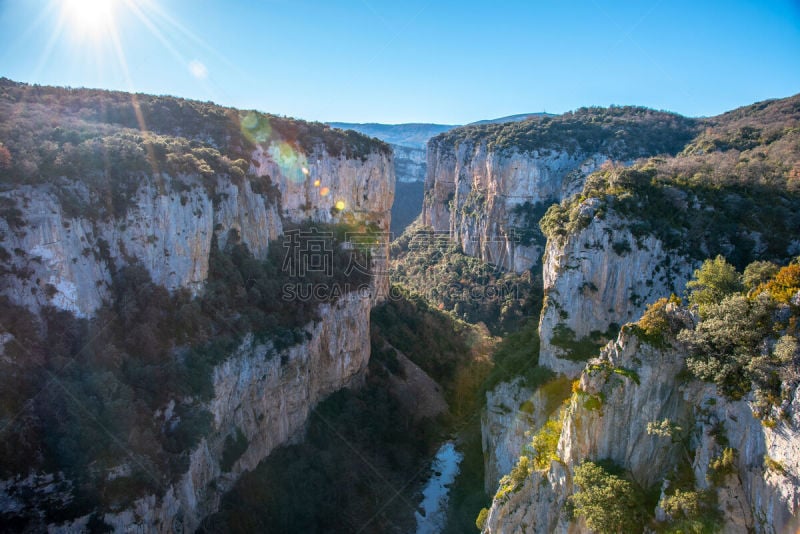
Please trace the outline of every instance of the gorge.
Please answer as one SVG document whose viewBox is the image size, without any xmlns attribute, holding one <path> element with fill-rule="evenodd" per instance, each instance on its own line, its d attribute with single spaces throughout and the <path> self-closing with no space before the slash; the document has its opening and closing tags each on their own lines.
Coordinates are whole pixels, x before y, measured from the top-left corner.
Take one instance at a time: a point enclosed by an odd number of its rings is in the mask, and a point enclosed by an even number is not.
<svg viewBox="0 0 800 534">
<path fill-rule="evenodd" d="M 0 525 L 7 531 L 114 532 L 795 532 L 800 526 L 800 392 L 800 96 L 761 102 L 707 119 L 636 107 L 584 108 L 560 115 L 537 114 L 464 126 L 412 125 L 389 134 L 378 125 L 320 124 L 170 97 L 25 85 L 2 78 L 0 85 L 0 443 Z M 392 228 L 399 199 L 413 201 L 403 183 L 419 190 L 417 220 Z M 298 298 L 283 299 L 287 287 L 326 288 Z"/>
</svg>

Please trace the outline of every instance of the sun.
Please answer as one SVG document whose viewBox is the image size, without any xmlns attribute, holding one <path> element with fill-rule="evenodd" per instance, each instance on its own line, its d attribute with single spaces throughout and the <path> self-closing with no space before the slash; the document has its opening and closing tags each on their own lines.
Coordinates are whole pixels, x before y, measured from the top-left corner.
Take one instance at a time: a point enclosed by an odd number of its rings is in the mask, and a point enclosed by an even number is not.
<svg viewBox="0 0 800 534">
<path fill-rule="evenodd" d="M 114 16 L 116 0 L 62 0 L 62 13 L 68 26 L 77 36 L 98 39 L 114 31 Z"/>
</svg>

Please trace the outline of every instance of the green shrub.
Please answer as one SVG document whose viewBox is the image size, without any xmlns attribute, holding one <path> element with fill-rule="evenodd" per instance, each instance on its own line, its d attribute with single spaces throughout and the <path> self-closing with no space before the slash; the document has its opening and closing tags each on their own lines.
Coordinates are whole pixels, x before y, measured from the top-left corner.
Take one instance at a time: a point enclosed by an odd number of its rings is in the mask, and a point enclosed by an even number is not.
<svg viewBox="0 0 800 534">
<path fill-rule="evenodd" d="M 591 337 L 576 340 L 575 332 L 563 323 L 558 323 L 553 329 L 553 333 L 550 341 L 552 345 L 564 349 L 566 353 L 559 357 L 574 361 L 585 361 L 597 355 L 600 349 L 605 343 L 596 340 L 601 338 L 602 334 L 598 333 L 594 336 L 595 340 Z"/>
<path fill-rule="evenodd" d="M 488 519 L 489 511 L 487 508 L 482 508 L 479 513 L 476 519 L 475 524 L 479 531 L 483 531 L 486 525 Z"/>
<path fill-rule="evenodd" d="M 720 255 L 713 259 L 704 261 L 702 267 L 694 272 L 694 278 L 687 283 L 688 297 L 689 304 L 698 306 L 701 316 L 705 317 L 709 306 L 721 302 L 724 298 L 742 290 L 743 286 L 739 272 Z"/>
<path fill-rule="evenodd" d="M 583 518 L 590 529 L 599 534 L 624 532 L 629 533 L 641 532 L 647 518 L 643 492 L 635 487 L 633 483 L 612 472 L 606 467 L 590 461 L 585 461 L 575 468 L 574 479 L 577 491 L 569 498 L 575 515 Z"/>
<path fill-rule="evenodd" d="M 557 446 L 560 438 L 563 425 L 563 420 L 560 415 L 555 418 L 548 420 L 533 437 L 531 442 L 531 446 L 534 451 L 533 463 L 533 467 L 538 470 L 544 470 L 549 469 L 551 461 L 561 461 L 557 455 Z"/>
<path fill-rule="evenodd" d="M 737 473 L 738 470 L 736 464 L 738 455 L 738 451 L 727 446 L 718 457 L 712 459 L 709 463 L 707 474 L 708 480 L 717 486 L 721 485 L 727 476 Z"/>
<path fill-rule="evenodd" d="M 716 493 L 712 490 L 701 491 L 694 489 L 690 490 L 676 489 L 661 501 L 661 506 L 671 518 L 660 531 L 671 534 L 713 534 L 719 531 L 722 523 L 721 516 L 716 504 Z"/>
<path fill-rule="evenodd" d="M 669 305 L 678 306 L 682 303 L 679 298 L 673 294 L 668 298 L 662 298 L 649 305 L 637 323 L 635 333 L 641 340 L 655 347 L 662 348 L 667 345 L 667 338 L 675 336 L 682 328 L 683 324 L 670 315 L 667 310 Z"/>
<path fill-rule="evenodd" d="M 679 338 L 688 344 L 691 352 L 687 362 L 689 370 L 700 379 L 713 382 L 728 396 L 735 399 L 740 398 L 751 389 L 751 377 L 746 370 L 753 359 L 760 356 L 760 344 L 771 327 L 771 311 L 769 302 L 763 299 L 750 300 L 740 295 L 734 295 L 726 298 L 718 304 L 714 303 L 707 306 L 705 319 L 694 329 L 681 331 Z"/>
<path fill-rule="evenodd" d="M 616 241 L 612 244 L 612 248 L 615 253 L 620 256 L 623 256 L 628 253 L 632 251 L 630 243 L 626 239 L 621 241 Z"/>
<path fill-rule="evenodd" d="M 742 276 L 742 282 L 747 290 L 752 290 L 767 282 L 771 278 L 775 276 L 779 270 L 779 266 L 769 261 L 755 261 L 748 265 L 745 269 Z"/>
<path fill-rule="evenodd" d="M 785 473 L 785 469 L 784 465 L 780 462 L 772 458 L 768 455 L 764 455 L 764 465 L 765 469 L 779 473 Z"/>
<path fill-rule="evenodd" d="M 499 487 L 494 497 L 495 501 L 504 502 L 510 494 L 519 491 L 524 483 L 531 474 L 530 458 L 525 455 L 519 457 L 517 464 L 513 467 L 510 473 L 502 477 L 499 483 Z"/>
</svg>

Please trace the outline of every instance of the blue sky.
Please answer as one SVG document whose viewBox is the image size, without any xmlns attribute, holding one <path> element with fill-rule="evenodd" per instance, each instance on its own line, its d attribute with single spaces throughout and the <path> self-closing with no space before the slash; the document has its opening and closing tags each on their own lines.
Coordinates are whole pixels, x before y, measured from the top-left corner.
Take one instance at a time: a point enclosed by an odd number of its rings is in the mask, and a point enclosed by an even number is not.
<svg viewBox="0 0 800 534">
<path fill-rule="evenodd" d="M 524 112 L 562 112 L 585 105 L 638 104 L 693 115 L 711 115 L 765 98 L 782 97 L 800 92 L 800 1 L 784 1 L 544 1 L 327 0 L 0 0 L 0 76 L 33 83 L 108 88 L 175 95 L 321 121 L 462 123 Z"/>
</svg>

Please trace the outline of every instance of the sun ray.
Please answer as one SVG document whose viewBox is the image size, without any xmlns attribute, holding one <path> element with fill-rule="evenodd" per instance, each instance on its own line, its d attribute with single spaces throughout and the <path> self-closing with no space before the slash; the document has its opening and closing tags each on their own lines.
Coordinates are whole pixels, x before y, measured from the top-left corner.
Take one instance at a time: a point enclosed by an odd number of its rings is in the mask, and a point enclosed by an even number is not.
<svg viewBox="0 0 800 534">
<path fill-rule="evenodd" d="M 61 38 L 64 30 L 67 17 L 63 9 L 58 11 L 58 18 L 55 26 L 41 54 L 34 72 L 34 77 L 38 78 L 40 74 L 45 67 L 49 60 L 56 45 Z M 53 1 L 50 5 L 55 6 L 57 2 Z"/>
<path fill-rule="evenodd" d="M 141 2 L 155 13 L 159 19 L 163 21 L 186 38 L 189 42 L 193 42 L 214 56 L 230 68 L 241 74 L 245 74 L 241 67 L 229 60 L 225 55 L 220 53 L 218 49 L 209 45 L 200 37 L 176 20 L 157 3 L 152 0 L 141 0 Z"/>
<path fill-rule="evenodd" d="M 158 27 L 146 12 L 133 0 L 123 0 L 125 4 L 138 19 L 163 46 L 169 51 L 172 56 L 182 64 L 188 63 L 188 59 L 178 51 L 176 47 L 165 37 L 163 32 Z"/>
</svg>

